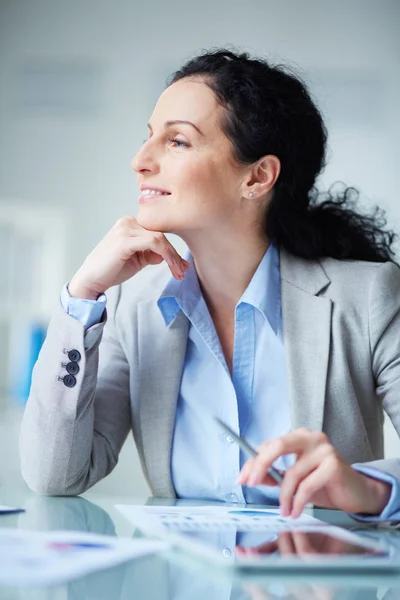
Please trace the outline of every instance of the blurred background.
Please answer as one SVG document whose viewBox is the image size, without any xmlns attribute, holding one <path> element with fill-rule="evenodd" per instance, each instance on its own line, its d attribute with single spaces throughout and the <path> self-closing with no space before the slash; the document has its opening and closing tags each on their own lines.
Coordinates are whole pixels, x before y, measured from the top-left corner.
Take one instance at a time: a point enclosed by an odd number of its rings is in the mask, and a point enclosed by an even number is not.
<svg viewBox="0 0 400 600">
<path fill-rule="evenodd" d="M 219 46 L 229 46 L 290 65 L 308 83 L 324 115 L 330 133 L 328 164 L 319 182 L 324 189 L 338 179 L 361 190 L 360 205 L 367 210 L 379 205 L 386 210 L 390 227 L 400 230 L 400 149 L 400 0 L 249 0 L 155 1 L 113 0 L 0 0 L 0 315 L 0 484 L 19 479 L 18 439 L 19 422 L 29 389 L 31 369 L 62 287 L 119 216 L 136 214 L 138 193 L 129 162 L 147 135 L 146 124 L 168 75 L 201 50 Z M 94 488 L 98 491 L 145 496 L 148 492 L 130 436 L 113 473 Z M 400 442 L 390 423 L 386 423 L 386 456 L 400 456 Z"/>
</svg>

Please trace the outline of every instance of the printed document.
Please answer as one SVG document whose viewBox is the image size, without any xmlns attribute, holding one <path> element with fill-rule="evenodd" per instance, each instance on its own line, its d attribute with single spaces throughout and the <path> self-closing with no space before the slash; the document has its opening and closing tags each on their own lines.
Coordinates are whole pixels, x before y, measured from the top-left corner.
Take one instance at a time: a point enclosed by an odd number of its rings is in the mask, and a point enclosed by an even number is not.
<svg viewBox="0 0 400 600">
<path fill-rule="evenodd" d="M 204 532 L 209 531 L 224 530 L 231 525 L 243 531 L 272 530 L 282 530 L 321 524 L 319 520 L 306 514 L 301 515 L 297 520 L 289 517 L 281 517 L 279 509 L 271 508 L 256 508 L 228 506 L 156 506 L 116 505 L 117 509 L 133 524 L 139 527 L 145 526 L 146 531 L 164 528 L 178 532 L 179 530 Z"/>
<path fill-rule="evenodd" d="M 155 552 L 165 550 L 170 546 L 165 542 L 139 538 L 122 538 L 84 532 L 64 531 L 57 531 L 37 532 L 2 528 L 0 532 L 0 584 L 7 585 L 53 585 L 83 576 L 91 572 L 107 568 L 129 560 Z"/>
</svg>

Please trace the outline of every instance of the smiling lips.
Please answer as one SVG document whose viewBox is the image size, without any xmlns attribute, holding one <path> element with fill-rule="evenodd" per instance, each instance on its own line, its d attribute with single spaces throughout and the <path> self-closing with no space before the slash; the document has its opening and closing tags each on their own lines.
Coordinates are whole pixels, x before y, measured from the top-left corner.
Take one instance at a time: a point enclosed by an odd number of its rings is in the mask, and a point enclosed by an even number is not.
<svg viewBox="0 0 400 600">
<path fill-rule="evenodd" d="M 165 192 L 161 190 L 149 188 L 143 188 L 141 194 L 139 198 L 139 202 L 146 202 L 146 201 L 154 199 L 160 196 L 167 196 L 171 194 L 169 192 Z"/>
</svg>

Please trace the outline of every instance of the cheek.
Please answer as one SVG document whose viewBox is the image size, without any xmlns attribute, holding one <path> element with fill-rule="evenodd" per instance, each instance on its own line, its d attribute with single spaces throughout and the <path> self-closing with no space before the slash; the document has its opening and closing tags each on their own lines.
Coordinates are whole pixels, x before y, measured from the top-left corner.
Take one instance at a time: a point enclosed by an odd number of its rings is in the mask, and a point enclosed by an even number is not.
<svg viewBox="0 0 400 600">
<path fill-rule="evenodd" d="M 194 163 L 193 160 L 188 160 L 175 167 L 175 180 L 179 189 L 187 189 L 187 188 L 200 190 L 208 185 L 208 182 L 210 178 L 210 172 L 207 163 L 198 160 Z"/>
<path fill-rule="evenodd" d="M 187 165 L 186 168 L 182 168 L 178 171 L 177 176 L 179 181 L 178 186 L 183 191 L 188 190 L 200 200 L 205 200 L 211 196 L 220 195 L 226 187 L 226 179 L 229 175 L 223 175 L 223 167 L 215 164 L 207 160 L 199 161 Z"/>
</svg>

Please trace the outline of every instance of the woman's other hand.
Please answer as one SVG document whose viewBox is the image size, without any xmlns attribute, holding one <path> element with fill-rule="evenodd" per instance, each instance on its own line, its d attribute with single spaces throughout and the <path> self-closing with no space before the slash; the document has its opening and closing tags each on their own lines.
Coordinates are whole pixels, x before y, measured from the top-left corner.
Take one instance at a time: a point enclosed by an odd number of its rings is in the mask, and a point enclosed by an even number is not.
<svg viewBox="0 0 400 600">
<path fill-rule="evenodd" d="M 280 490 L 280 506 L 282 516 L 299 517 L 308 501 L 320 507 L 339 509 L 348 512 L 357 513 L 380 514 L 389 501 L 391 490 L 390 484 L 367 476 L 355 470 L 341 458 L 324 433 L 316 432 L 301 428 L 280 437 L 263 443 L 258 449 L 258 456 L 246 462 L 241 471 L 238 481 L 241 485 L 253 486 L 258 485 L 278 485 L 266 472 L 280 456 L 295 453 L 296 463 L 286 471 Z"/>
<path fill-rule="evenodd" d="M 134 217 L 126 216 L 119 219 L 107 234 L 88 256 L 69 284 L 68 289 L 71 296 L 88 299 L 95 299 L 111 287 L 122 283 L 135 275 L 146 266 L 160 264 L 164 259 L 167 263 L 173 276 L 177 279 L 182 279 L 189 265 L 178 253 L 163 233 L 150 231 L 140 226 Z"/>
</svg>

